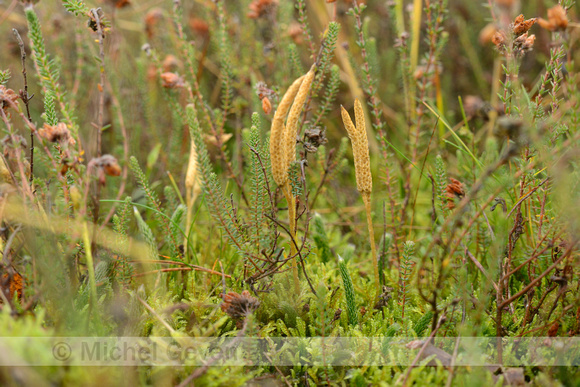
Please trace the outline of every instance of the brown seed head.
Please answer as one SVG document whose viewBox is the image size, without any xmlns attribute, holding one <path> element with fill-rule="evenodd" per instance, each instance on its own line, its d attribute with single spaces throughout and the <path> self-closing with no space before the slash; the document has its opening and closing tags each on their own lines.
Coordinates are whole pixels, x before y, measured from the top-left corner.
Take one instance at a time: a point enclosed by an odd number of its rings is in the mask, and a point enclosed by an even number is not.
<svg viewBox="0 0 580 387">
<path fill-rule="evenodd" d="M 495 46 L 501 51 L 505 49 L 506 43 L 506 37 L 504 32 L 499 30 L 497 31 L 496 31 L 492 38 L 492 41 Z"/>
<path fill-rule="evenodd" d="M 480 31 L 479 36 L 479 41 L 481 45 L 486 45 L 492 42 L 494 36 L 498 30 L 497 29 L 496 25 L 492 23 L 489 23 Z"/>
<path fill-rule="evenodd" d="M 56 125 L 52 126 L 45 123 L 42 128 L 38 131 L 39 136 L 45 139 L 50 142 L 57 142 L 63 145 L 74 145 L 76 142 L 72 136 L 68 128 L 65 123 L 59 123 Z"/>
<path fill-rule="evenodd" d="M 548 10 L 548 20 L 540 18 L 538 19 L 538 23 L 541 27 L 550 31 L 565 30 L 568 26 L 568 20 L 566 10 L 559 4 L 549 9 Z"/>
<path fill-rule="evenodd" d="M 292 22 L 289 27 L 288 30 L 288 34 L 294 42 L 297 45 L 301 45 L 303 42 L 302 28 L 299 23 L 295 22 Z"/>
<path fill-rule="evenodd" d="M 182 78 L 178 75 L 175 73 L 170 72 L 166 72 L 161 74 L 161 78 L 163 82 L 162 86 L 166 88 L 179 88 L 184 86 L 184 82 Z"/>
<path fill-rule="evenodd" d="M 250 295 L 249 291 L 245 290 L 240 294 L 234 292 L 230 292 L 224 295 L 222 304 L 220 305 L 221 309 L 233 319 L 243 319 L 257 309 L 261 302 L 256 298 Z"/>
<path fill-rule="evenodd" d="M 156 27 L 159 22 L 163 17 L 163 11 L 159 8 L 154 8 L 147 12 L 144 18 L 145 29 L 148 36 L 148 38 L 152 38 Z"/>
<path fill-rule="evenodd" d="M 197 34 L 203 37 L 207 36 L 209 33 L 209 24 L 205 21 L 204 20 L 199 18 L 193 17 L 194 18 L 190 18 L 189 23 L 191 29 Z"/>
<path fill-rule="evenodd" d="M 526 20 L 525 19 L 523 14 L 520 14 L 514 21 L 512 28 L 513 29 L 513 33 L 517 36 L 519 36 L 525 33 L 536 23 L 537 19 L 538 18 L 533 18 Z"/>
<path fill-rule="evenodd" d="M 109 154 L 105 154 L 99 158 L 93 159 L 93 160 L 98 168 L 102 168 L 105 174 L 109 176 L 120 176 L 121 172 L 121 169 L 115 157 Z"/>
<path fill-rule="evenodd" d="M 271 113 L 272 107 L 270 100 L 266 97 L 265 96 L 262 100 L 262 108 L 265 114 L 267 114 L 267 115 Z"/>
<path fill-rule="evenodd" d="M 463 198 L 465 196 L 465 192 L 462 183 L 454 178 L 450 178 L 451 183 L 447 185 L 445 194 L 447 198 L 448 204 L 448 208 L 451 209 L 455 208 L 455 200 Z"/>
<path fill-rule="evenodd" d="M 249 6 L 249 11 L 247 14 L 248 17 L 252 19 L 257 19 L 265 15 L 272 13 L 275 9 L 278 4 L 278 0 L 254 0 Z"/>
<path fill-rule="evenodd" d="M 5 111 L 3 112 L 7 113 L 8 106 L 9 108 L 12 103 L 17 103 L 18 98 L 19 98 L 17 94 L 11 89 L 6 88 L 4 85 L 0 85 L 0 107 Z"/>
<path fill-rule="evenodd" d="M 118 163 L 116 158 L 114 156 L 107 154 L 100 157 L 92 159 L 89 163 L 88 171 L 93 171 L 97 176 L 100 183 L 104 185 L 106 181 L 106 176 L 120 176 L 121 172 L 121 168 Z"/>
<path fill-rule="evenodd" d="M 516 54 L 521 55 L 528 51 L 532 51 L 535 40 L 535 35 L 530 35 L 529 36 L 527 32 L 522 35 L 516 38 L 513 43 L 513 47 Z"/>
</svg>

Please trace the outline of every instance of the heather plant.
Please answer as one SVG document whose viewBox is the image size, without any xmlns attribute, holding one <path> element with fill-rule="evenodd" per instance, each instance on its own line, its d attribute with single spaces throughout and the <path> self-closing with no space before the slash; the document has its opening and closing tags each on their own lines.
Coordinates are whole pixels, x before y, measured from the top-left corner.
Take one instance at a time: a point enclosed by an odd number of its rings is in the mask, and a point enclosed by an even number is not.
<svg viewBox="0 0 580 387">
<path fill-rule="evenodd" d="M 565 384 L 577 377 L 578 352 L 568 346 L 580 332 L 578 285 L 579 154 L 578 5 L 571 0 L 527 2 L 491 0 L 476 2 L 425 0 L 377 2 L 355 0 L 297 1 L 264 0 L 137 3 L 125 0 L 64 0 L 60 2 L 4 1 L 0 6 L 0 276 L 0 336 L 40 338 L 23 348 L 1 339 L 0 365 L 18 357 L 21 368 L 0 367 L 0 385 L 109 384 L 241 385 L 268 382 L 291 385 L 334 384 L 370 385 Z M 206 356 L 201 363 L 172 367 L 143 363 L 136 367 L 32 366 L 51 360 L 51 344 L 66 336 L 176 340 L 215 338 L 224 350 L 259 354 L 261 362 L 222 366 L 226 355 Z M 484 367 L 461 367 L 470 338 L 486 339 Z M 280 351 L 294 345 L 291 359 Z M 554 364 L 540 362 L 545 353 Z M 260 339 L 247 347 L 245 339 Z"/>
</svg>

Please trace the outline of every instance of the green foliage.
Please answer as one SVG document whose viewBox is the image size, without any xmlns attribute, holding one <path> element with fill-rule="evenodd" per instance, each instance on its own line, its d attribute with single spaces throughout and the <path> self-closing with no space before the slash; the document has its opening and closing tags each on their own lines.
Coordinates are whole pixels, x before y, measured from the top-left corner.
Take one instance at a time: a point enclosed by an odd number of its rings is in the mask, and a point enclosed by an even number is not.
<svg viewBox="0 0 580 387">
<path fill-rule="evenodd" d="M 29 38 L 31 42 L 34 53 L 35 62 L 38 70 L 43 91 L 45 97 L 44 104 L 46 118 L 49 125 L 56 125 L 58 122 L 54 101 L 59 93 L 60 88 L 58 83 L 59 73 L 58 67 L 55 61 L 50 59 L 46 51 L 43 35 L 42 34 L 40 22 L 33 8 L 28 6 L 25 11 L 29 29 Z"/>
<path fill-rule="evenodd" d="M 329 300 L 330 294 L 327 287 L 323 283 L 319 283 L 316 293 L 313 305 L 311 307 L 311 314 L 313 321 L 310 327 L 310 332 L 311 336 L 328 337 L 331 333 L 332 329 L 332 323 L 334 316 L 331 308 L 329 308 Z"/>
<path fill-rule="evenodd" d="M 403 246 L 403 253 L 400 265 L 399 284 L 399 302 L 402 307 L 402 314 L 404 317 L 404 310 L 406 303 L 408 299 L 408 295 L 410 291 L 410 281 L 413 271 L 415 264 L 414 256 L 415 248 L 415 243 L 412 241 L 406 241 Z"/>
<path fill-rule="evenodd" d="M 320 214 L 316 213 L 313 218 L 313 238 L 315 242 L 318 249 L 320 260 L 321 262 L 325 263 L 329 262 L 332 253 L 330 249 L 328 237 L 326 233 L 323 220 Z"/>
<path fill-rule="evenodd" d="M 318 68 L 315 83 L 312 88 L 311 93 L 313 96 L 317 96 L 318 92 L 322 85 L 322 82 L 328 70 L 333 57 L 334 52 L 340 29 L 340 24 L 335 22 L 330 22 L 325 33 L 320 51 L 317 60 Z M 329 83 L 329 88 L 330 90 L 333 84 Z"/>
<path fill-rule="evenodd" d="M 435 162 L 435 191 L 437 199 L 437 203 L 439 208 L 441 212 L 444 216 L 448 213 L 447 201 L 445 196 L 447 184 L 447 177 L 445 165 L 441 156 L 437 155 Z"/>
<path fill-rule="evenodd" d="M 198 168 L 204 191 L 206 195 L 206 202 L 211 215 L 224 232 L 230 243 L 238 252 L 243 257 L 248 256 L 247 243 L 249 243 L 247 234 L 242 231 L 240 223 L 230 203 L 226 200 L 220 183 L 211 165 L 207 148 L 203 140 L 200 129 L 195 110 L 193 106 L 188 105 L 186 110 L 188 123 L 190 129 L 190 133 L 194 141 L 198 155 Z"/>
<path fill-rule="evenodd" d="M 68 11 L 72 13 L 76 16 L 87 16 L 89 12 L 89 10 L 87 6 L 82 2 L 84 1 L 76 0 L 62 0 L 63 5 L 67 11 Z"/>
<path fill-rule="evenodd" d="M 136 217 L 138 227 L 141 235 L 149 247 L 149 255 L 148 259 L 152 260 L 156 260 L 158 257 L 158 252 L 156 243 L 155 238 L 151 229 L 143 219 L 136 207 L 133 208 L 135 219 Z"/>
<path fill-rule="evenodd" d="M 414 329 L 415 333 L 418 337 L 422 337 L 427 334 L 426 330 L 430 325 L 433 318 L 433 311 L 429 311 L 423 315 L 414 325 L 413 329 Z"/>
<path fill-rule="evenodd" d="M 347 267 L 346 261 L 339 256 L 339 267 L 340 273 L 342 280 L 346 303 L 348 315 L 348 320 L 350 325 L 355 326 L 358 324 L 358 312 L 355 298 L 355 294 L 350 274 Z"/>
<path fill-rule="evenodd" d="M 160 202 L 155 192 L 151 187 L 146 176 L 139 165 L 138 160 L 134 157 L 130 157 L 130 166 L 132 171 L 137 179 L 140 186 L 144 191 L 150 206 L 153 210 L 157 221 L 164 226 L 167 231 L 165 235 L 172 248 L 172 255 L 177 256 L 180 254 L 176 237 L 171 230 L 171 218 L 164 213 Z"/>
<path fill-rule="evenodd" d="M 0 85 L 5 85 L 8 81 L 10 79 L 11 73 L 10 75 L 10 70 L 6 69 L 8 70 L 0 70 Z"/>
</svg>

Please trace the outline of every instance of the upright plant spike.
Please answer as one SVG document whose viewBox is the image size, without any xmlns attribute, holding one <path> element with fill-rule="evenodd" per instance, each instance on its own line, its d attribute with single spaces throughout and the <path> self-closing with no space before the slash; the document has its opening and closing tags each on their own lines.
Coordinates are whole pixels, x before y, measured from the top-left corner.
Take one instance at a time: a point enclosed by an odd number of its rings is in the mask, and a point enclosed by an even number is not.
<svg viewBox="0 0 580 387">
<path fill-rule="evenodd" d="M 355 166 L 355 171 L 358 191 L 361 193 L 365 206 L 367 221 L 369 232 L 369 240 L 371 245 L 375 282 L 377 286 L 377 297 L 380 292 L 379 284 L 380 280 L 378 262 L 378 257 L 375 242 L 371 211 L 372 176 L 370 166 L 369 146 L 366 131 L 366 127 L 363 108 L 358 98 L 354 104 L 356 127 L 353 123 L 348 113 L 344 107 L 341 107 L 342 118 L 349 137 L 351 139 Z"/>
<path fill-rule="evenodd" d="M 296 139 L 298 132 L 298 122 L 301 115 L 304 104 L 308 96 L 315 74 L 316 67 L 313 65 L 308 73 L 304 77 L 293 103 L 289 113 L 286 128 L 284 139 L 285 169 L 289 174 L 290 170 L 290 165 L 296 158 Z M 289 181 L 286 181 L 286 197 L 289 208 L 289 225 L 291 235 L 295 240 L 296 234 L 296 199 L 292 192 L 292 189 Z M 295 280 L 295 291 L 299 293 L 298 272 L 297 261 L 293 259 L 293 272 Z M 297 255 L 297 250 L 292 242 L 291 249 L 292 255 Z"/>
<path fill-rule="evenodd" d="M 294 83 L 290 86 L 280 102 L 276 111 L 272 122 L 270 140 L 270 152 L 272 172 L 273 177 L 277 185 L 281 187 L 285 187 L 288 177 L 288 172 L 286 168 L 284 144 L 285 132 L 284 120 L 288 112 L 305 76 L 301 76 L 293 82 Z"/>
<path fill-rule="evenodd" d="M 438 201 L 438 205 L 442 213 L 443 217 L 446 217 L 448 210 L 445 195 L 447 183 L 447 177 L 445 165 L 443 160 L 441 156 L 437 154 L 435 161 L 436 177 L 435 175 L 436 185 L 436 194 Z"/>
<path fill-rule="evenodd" d="M 314 79 L 316 67 L 313 65 L 307 74 L 305 75 L 289 113 L 286 127 L 285 138 L 285 151 L 286 157 L 285 161 L 287 170 L 289 167 L 290 163 L 296 159 L 296 138 L 298 134 L 298 124 L 302 111 L 310 90 L 310 88 Z"/>
<path fill-rule="evenodd" d="M 347 303 L 348 320 L 350 325 L 354 326 L 358 324 L 358 317 L 356 305 L 354 288 L 352 282 L 352 280 L 347 268 L 346 263 L 339 254 L 339 268 L 343 283 L 345 293 L 346 305 Z"/>
<path fill-rule="evenodd" d="M 288 202 L 290 231 L 292 238 L 295 238 L 296 233 L 295 226 L 295 200 L 292 194 L 290 184 L 288 180 L 290 163 L 295 159 L 298 121 L 315 75 L 315 66 L 312 66 L 311 70 L 305 75 L 297 79 L 288 89 L 278 107 L 274 115 L 271 128 L 270 143 L 270 151 L 272 174 L 276 183 L 282 190 Z M 295 287 L 295 291 L 299 293 L 298 267 L 295 259 L 292 264 Z M 291 254 L 295 256 L 297 252 L 293 243 L 291 245 Z M 284 119 L 288 113 L 288 117 L 287 126 L 284 125 Z"/>
<path fill-rule="evenodd" d="M 412 272 L 415 263 L 413 258 L 415 249 L 415 243 L 412 241 L 406 241 L 403 247 L 403 258 L 401 262 L 400 269 L 399 289 L 400 293 L 400 304 L 402 307 L 402 317 L 404 317 L 405 305 L 406 305 L 407 297 L 408 291 L 409 293 L 408 285 Z"/>
</svg>

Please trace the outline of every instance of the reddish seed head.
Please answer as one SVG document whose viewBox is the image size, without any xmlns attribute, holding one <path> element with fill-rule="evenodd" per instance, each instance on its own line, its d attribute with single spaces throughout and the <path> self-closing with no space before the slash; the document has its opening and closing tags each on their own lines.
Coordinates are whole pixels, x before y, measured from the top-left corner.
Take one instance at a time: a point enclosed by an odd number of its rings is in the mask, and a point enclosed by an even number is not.
<svg viewBox="0 0 580 387">
<path fill-rule="evenodd" d="M 266 97 L 265 96 L 262 100 L 262 108 L 265 114 L 270 114 L 272 107 L 270 100 Z"/>
<path fill-rule="evenodd" d="M 174 73 L 170 72 L 166 72 L 161 74 L 161 78 L 163 82 L 163 87 L 168 88 L 177 88 L 182 87 L 184 86 L 184 82 L 182 78 L 178 75 Z"/>
<path fill-rule="evenodd" d="M 42 128 L 38 131 L 39 136 L 45 139 L 50 142 L 57 142 L 63 145 L 69 144 L 73 146 L 76 142 L 72 137 L 70 131 L 65 123 L 59 123 L 56 125 L 52 126 L 45 123 Z"/>
<path fill-rule="evenodd" d="M 190 27 L 193 31 L 199 35 L 204 36 L 208 35 L 209 31 L 209 26 L 207 22 L 202 19 L 193 17 L 195 18 L 190 18 L 189 23 Z"/>
<path fill-rule="evenodd" d="M 4 111 L 6 114 L 8 107 L 9 107 L 11 103 L 16 103 L 19 97 L 18 96 L 12 89 L 7 89 L 4 85 L 0 85 L 0 106 Z"/>
<path fill-rule="evenodd" d="M 254 0 L 249 6 L 249 11 L 247 14 L 248 17 L 252 19 L 257 19 L 264 16 L 269 13 L 273 11 L 278 4 L 278 0 Z"/>
</svg>

